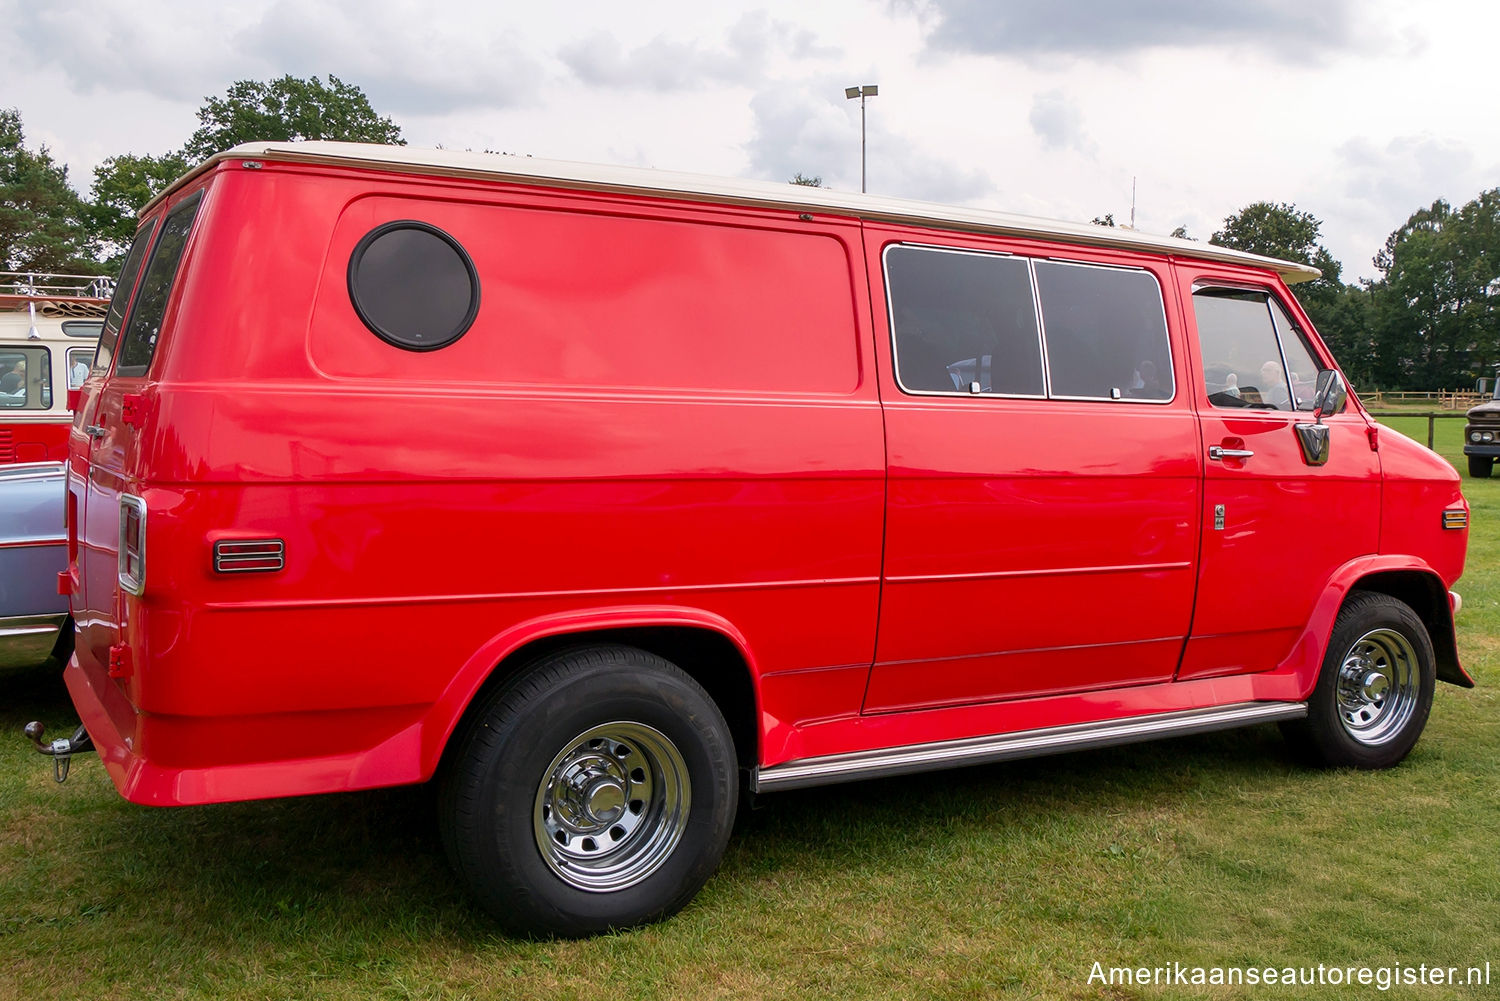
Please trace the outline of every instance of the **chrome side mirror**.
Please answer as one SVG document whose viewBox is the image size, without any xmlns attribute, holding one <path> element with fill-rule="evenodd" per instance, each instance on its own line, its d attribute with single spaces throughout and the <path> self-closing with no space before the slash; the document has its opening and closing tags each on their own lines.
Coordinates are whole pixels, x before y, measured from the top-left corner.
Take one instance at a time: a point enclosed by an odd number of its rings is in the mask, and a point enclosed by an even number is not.
<svg viewBox="0 0 1500 1001">
<path fill-rule="evenodd" d="M 1313 402 L 1314 420 L 1319 423 L 1325 415 L 1342 411 L 1348 399 L 1348 389 L 1339 372 L 1332 370 L 1319 371 Z"/>
</svg>

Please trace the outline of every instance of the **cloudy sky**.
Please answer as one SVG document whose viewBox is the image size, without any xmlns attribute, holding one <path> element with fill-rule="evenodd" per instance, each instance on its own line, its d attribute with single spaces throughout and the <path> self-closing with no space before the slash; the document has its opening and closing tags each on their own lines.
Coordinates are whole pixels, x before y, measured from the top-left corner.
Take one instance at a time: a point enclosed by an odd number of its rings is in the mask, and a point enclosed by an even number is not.
<svg viewBox="0 0 1500 1001">
<path fill-rule="evenodd" d="M 83 190 L 100 160 L 117 152 L 158 153 L 180 146 L 196 127 L 196 108 L 235 80 L 334 74 L 364 89 L 379 112 L 394 117 L 411 143 L 779 180 L 802 171 L 843 190 L 859 188 L 859 109 L 844 87 L 876 82 L 881 93 L 867 105 L 870 191 L 1080 221 L 1108 213 L 1127 221 L 1135 178 L 1137 228 L 1162 234 L 1180 225 L 1206 239 L 1226 215 L 1255 200 L 1289 201 L 1323 219 L 1324 242 L 1345 265 L 1345 280 L 1374 274 L 1370 256 L 1412 211 L 1440 197 L 1459 203 L 1500 182 L 1494 43 L 1500 35 L 1500 3 L 1459 0 L 773 0 L 740 4 L 574 0 L 564 6 L 543 3 L 298 0 L 0 0 L 0 105 L 20 108 L 30 144 L 45 143 Z"/>
</svg>

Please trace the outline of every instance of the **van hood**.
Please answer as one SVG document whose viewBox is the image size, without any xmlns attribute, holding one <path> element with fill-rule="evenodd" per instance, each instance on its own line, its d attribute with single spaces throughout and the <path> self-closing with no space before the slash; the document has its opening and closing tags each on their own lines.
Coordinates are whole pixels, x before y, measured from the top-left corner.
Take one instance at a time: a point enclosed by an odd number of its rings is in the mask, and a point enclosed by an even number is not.
<svg viewBox="0 0 1500 1001">
<path fill-rule="evenodd" d="M 1467 415 L 1470 420 L 1500 421 L 1500 400 L 1491 400 L 1467 410 Z"/>
</svg>

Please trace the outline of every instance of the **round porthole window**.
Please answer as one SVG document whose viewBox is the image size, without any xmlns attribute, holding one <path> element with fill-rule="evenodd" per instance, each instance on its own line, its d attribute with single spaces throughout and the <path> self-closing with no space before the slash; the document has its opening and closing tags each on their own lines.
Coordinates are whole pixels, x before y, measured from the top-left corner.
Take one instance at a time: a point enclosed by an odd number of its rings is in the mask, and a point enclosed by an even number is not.
<svg viewBox="0 0 1500 1001">
<path fill-rule="evenodd" d="M 453 343 L 467 331 L 477 315 L 480 299 L 478 276 L 468 255 L 453 237 L 432 225 L 404 219 L 379 226 L 361 239 L 350 258 L 348 282 L 351 301 L 362 322 L 380 338 L 398 347 L 418 351 L 434 350 Z"/>
</svg>

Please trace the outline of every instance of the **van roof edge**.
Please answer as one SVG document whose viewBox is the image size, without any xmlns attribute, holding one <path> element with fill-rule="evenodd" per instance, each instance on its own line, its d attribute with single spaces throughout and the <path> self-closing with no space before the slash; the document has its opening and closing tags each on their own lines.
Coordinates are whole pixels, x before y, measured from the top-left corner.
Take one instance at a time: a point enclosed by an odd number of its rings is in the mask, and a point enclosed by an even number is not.
<svg viewBox="0 0 1500 1001">
<path fill-rule="evenodd" d="M 182 176 L 139 210 L 142 216 L 175 191 L 223 161 L 237 158 L 363 167 L 444 176 L 499 178 L 521 183 L 645 194 L 692 197 L 713 202 L 848 213 L 864 220 L 927 224 L 1015 236 L 1043 236 L 1103 247 L 1144 250 L 1254 266 L 1277 271 L 1288 285 L 1316 279 L 1322 272 L 1310 266 L 1180 238 L 1151 235 L 1128 229 L 1054 220 L 951 205 L 797 185 L 633 167 L 611 166 L 501 154 L 334 141 L 249 142 L 212 156 Z"/>
</svg>

